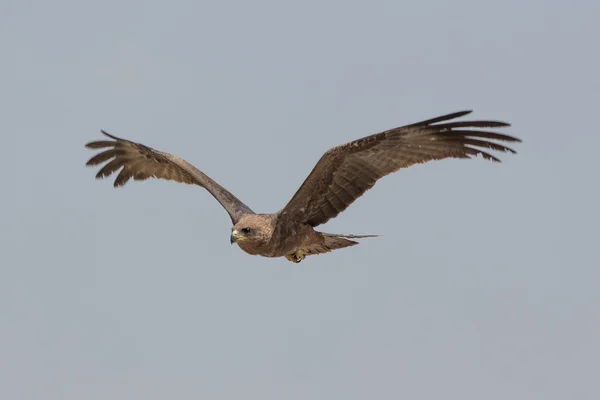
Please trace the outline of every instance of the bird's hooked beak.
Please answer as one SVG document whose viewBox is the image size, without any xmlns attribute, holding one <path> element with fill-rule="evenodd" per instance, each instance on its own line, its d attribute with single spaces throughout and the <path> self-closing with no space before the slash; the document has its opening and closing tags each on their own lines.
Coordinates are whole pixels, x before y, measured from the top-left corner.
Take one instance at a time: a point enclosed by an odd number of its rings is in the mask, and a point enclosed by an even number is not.
<svg viewBox="0 0 600 400">
<path fill-rule="evenodd" d="M 239 240 L 240 238 L 240 236 L 237 230 L 233 230 L 230 237 L 230 243 L 233 244 Z"/>
</svg>

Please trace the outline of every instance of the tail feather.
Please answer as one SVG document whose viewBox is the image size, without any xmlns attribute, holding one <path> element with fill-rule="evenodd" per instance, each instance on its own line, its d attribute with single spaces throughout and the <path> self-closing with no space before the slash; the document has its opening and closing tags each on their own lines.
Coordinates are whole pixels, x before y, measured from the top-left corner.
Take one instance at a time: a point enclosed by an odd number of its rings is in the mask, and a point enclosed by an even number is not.
<svg viewBox="0 0 600 400">
<path fill-rule="evenodd" d="M 334 250 L 352 246 L 359 244 L 359 242 L 350 239 L 357 239 L 373 237 L 377 237 L 381 235 L 365 235 L 343 234 L 334 234 L 322 233 L 324 240 L 322 243 L 316 244 L 306 248 L 301 249 L 302 252 L 307 255 L 312 255 L 326 253 Z"/>
<path fill-rule="evenodd" d="M 379 237 L 382 235 L 376 235 L 372 234 L 368 235 L 364 235 L 346 234 L 333 234 L 323 233 L 324 236 L 334 237 L 339 238 L 356 239 L 374 237 Z"/>
</svg>

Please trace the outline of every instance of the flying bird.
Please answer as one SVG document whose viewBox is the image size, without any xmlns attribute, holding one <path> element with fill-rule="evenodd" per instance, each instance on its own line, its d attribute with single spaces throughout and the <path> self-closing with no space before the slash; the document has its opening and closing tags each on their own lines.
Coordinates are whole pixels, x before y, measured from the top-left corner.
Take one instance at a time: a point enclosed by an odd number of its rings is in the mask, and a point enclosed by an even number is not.
<svg viewBox="0 0 600 400">
<path fill-rule="evenodd" d="M 297 263 L 309 255 L 325 253 L 358 244 L 355 240 L 378 235 L 348 235 L 319 232 L 314 229 L 335 217 L 373 186 L 380 179 L 387 175 L 415 164 L 448 158 L 470 158 L 479 155 L 488 160 L 500 162 L 489 150 L 517 153 L 513 150 L 494 141 L 521 142 L 518 138 L 482 129 L 509 127 L 508 123 L 484 120 L 455 121 L 472 111 L 461 111 L 378 133 L 334 147 L 325 152 L 306 179 L 285 207 L 273 214 L 257 214 L 230 192 L 182 158 L 100 131 L 111 140 L 92 141 L 85 146 L 91 149 L 107 149 L 94 156 L 87 162 L 87 166 L 94 166 L 107 162 L 97 173 L 96 178 L 105 178 L 120 170 L 114 182 L 114 187 L 124 186 L 132 177 L 135 181 L 156 178 L 197 185 L 206 189 L 228 213 L 232 222 L 230 240 L 248 254 L 269 257 L 284 257 L 288 260 Z"/>
</svg>

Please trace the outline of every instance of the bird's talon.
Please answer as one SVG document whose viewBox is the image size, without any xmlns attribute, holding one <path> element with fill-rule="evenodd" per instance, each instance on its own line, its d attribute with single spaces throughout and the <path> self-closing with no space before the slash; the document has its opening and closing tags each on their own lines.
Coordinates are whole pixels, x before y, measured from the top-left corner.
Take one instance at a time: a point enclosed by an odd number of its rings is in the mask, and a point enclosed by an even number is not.
<svg viewBox="0 0 600 400">
<path fill-rule="evenodd" d="M 305 257 L 304 253 L 300 250 L 296 251 L 297 252 L 284 256 L 290 261 L 296 263 L 300 263 Z"/>
</svg>

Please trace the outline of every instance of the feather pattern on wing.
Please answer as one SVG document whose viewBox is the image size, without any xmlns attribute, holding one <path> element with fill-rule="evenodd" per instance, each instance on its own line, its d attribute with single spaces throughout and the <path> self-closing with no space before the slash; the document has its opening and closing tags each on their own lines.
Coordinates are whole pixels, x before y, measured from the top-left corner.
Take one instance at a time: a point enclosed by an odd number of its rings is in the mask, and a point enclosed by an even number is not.
<svg viewBox="0 0 600 400">
<path fill-rule="evenodd" d="M 305 181 L 286 206 L 280 211 L 281 215 L 315 227 L 335 217 L 373 186 L 381 178 L 402 168 L 406 168 L 419 163 L 447 158 L 468 158 L 479 155 L 491 161 L 500 162 L 500 160 L 483 149 L 515 153 L 512 149 L 492 141 L 520 142 L 518 138 L 480 129 L 508 127 L 508 123 L 493 121 L 463 121 L 445 122 L 470 113 L 472 111 L 461 111 L 378 133 L 332 148 L 323 155 Z"/>
<path fill-rule="evenodd" d="M 187 184 L 196 184 L 208 190 L 211 194 L 228 212 L 234 224 L 245 214 L 255 214 L 252 210 L 232 194 L 185 160 L 167 153 L 158 151 L 144 145 L 110 135 L 104 131 L 100 131 L 114 141 L 94 141 L 85 145 L 91 149 L 106 149 L 91 158 L 86 165 L 93 166 L 107 162 L 97 173 L 96 178 L 105 178 L 120 170 L 114 182 L 114 187 L 124 186 L 131 178 L 135 180 L 144 180 L 150 178 L 170 180 Z"/>
</svg>

